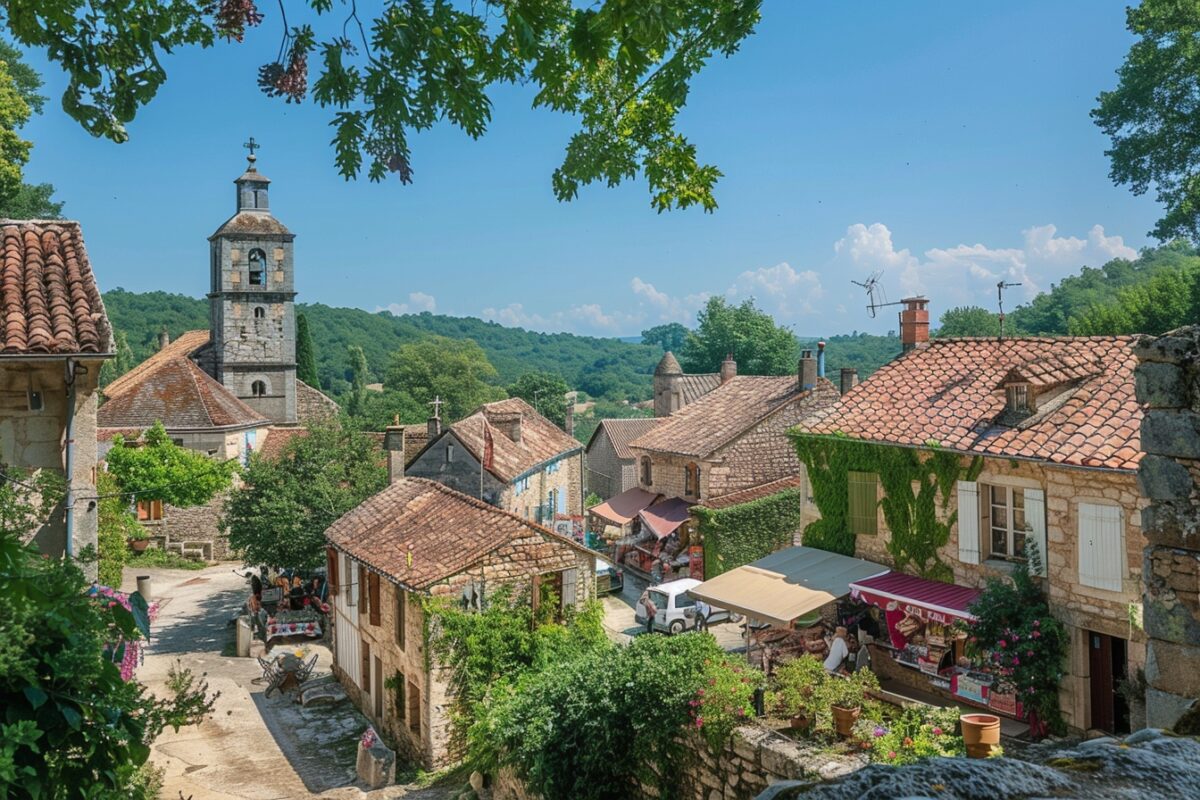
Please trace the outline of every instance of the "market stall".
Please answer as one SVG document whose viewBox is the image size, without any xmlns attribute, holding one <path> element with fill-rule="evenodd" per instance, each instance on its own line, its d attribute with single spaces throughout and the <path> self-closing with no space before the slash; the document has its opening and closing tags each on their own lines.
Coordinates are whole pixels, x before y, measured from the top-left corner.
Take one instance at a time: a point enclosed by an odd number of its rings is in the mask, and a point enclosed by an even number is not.
<svg viewBox="0 0 1200 800">
<path fill-rule="evenodd" d="M 597 548 L 615 558 L 617 548 L 628 545 L 641 534 L 641 523 L 638 517 L 642 510 L 661 499 L 661 495 L 638 488 L 632 488 L 588 509 L 587 519 L 589 539 L 596 542 Z"/>
<path fill-rule="evenodd" d="M 850 587 L 852 596 L 878 609 L 882 619 L 882 635 L 871 645 L 873 668 L 881 678 L 930 694 L 945 701 L 982 707 L 1019 720 L 1025 715 L 1014 693 L 999 690 L 1000 680 L 983 664 L 973 663 L 965 651 L 966 634 L 960 623 L 972 623 L 977 619 L 969 610 L 980 594 L 980 590 L 943 583 L 898 573 L 890 573 L 853 582 Z"/>
</svg>

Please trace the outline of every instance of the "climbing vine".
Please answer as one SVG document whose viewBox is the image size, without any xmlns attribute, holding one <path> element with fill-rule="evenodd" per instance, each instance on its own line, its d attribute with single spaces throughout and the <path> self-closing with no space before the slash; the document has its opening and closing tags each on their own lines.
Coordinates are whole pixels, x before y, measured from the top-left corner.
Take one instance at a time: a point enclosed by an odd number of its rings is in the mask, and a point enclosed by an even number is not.
<svg viewBox="0 0 1200 800">
<path fill-rule="evenodd" d="M 797 434 L 793 437 L 800 458 L 806 466 L 814 500 L 822 517 L 806 526 L 802 537 L 805 545 L 850 555 L 855 553 L 855 537 L 849 526 L 849 471 L 874 473 L 878 476 L 884 497 L 879 501 L 890 535 L 886 547 L 897 569 L 911 571 L 922 577 L 938 580 L 951 580 L 953 570 L 940 559 L 938 552 L 949 540 L 950 531 L 958 519 L 956 510 L 939 518 L 939 511 L 945 512 L 957 481 L 963 479 L 973 480 L 983 468 L 982 459 L 977 456 L 964 468 L 960 454 L 941 449 L 937 442 L 928 442 L 925 449 L 881 445 L 852 439 L 844 435 L 818 436 Z"/>
<path fill-rule="evenodd" d="M 703 542 L 706 578 L 711 578 L 724 572 L 752 562 L 792 543 L 794 535 L 800 526 L 802 511 L 802 495 L 800 489 L 787 489 L 770 496 L 721 509 L 711 509 L 699 506 L 694 508 Z"/>
</svg>

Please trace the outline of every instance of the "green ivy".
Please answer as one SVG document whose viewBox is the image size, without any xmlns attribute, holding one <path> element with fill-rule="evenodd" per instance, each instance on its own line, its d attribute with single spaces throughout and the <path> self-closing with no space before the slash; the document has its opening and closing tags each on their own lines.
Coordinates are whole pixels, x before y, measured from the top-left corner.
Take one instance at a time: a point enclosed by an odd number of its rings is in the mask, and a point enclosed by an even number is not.
<svg viewBox="0 0 1200 800">
<path fill-rule="evenodd" d="M 814 500 L 822 517 L 806 526 L 803 535 L 804 545 L 849 555 L 855 554 L 855 537 L 849 526 L 849 491 L 848 474 L 852 471 L 873 473 L 878 476 L 884 495 L 880 502 L 890 537 L 886 546 L 896 569 L 910 571 L 922 577 L 946 581 L 953 578 L 952 569 L 940 559 L 939 549 L 948 543 L 951 529 L 957 521 L 957 509 L 939 519 L 939 510 L 945 513 L 957 481 L 963 479 L 973 480 L 982 469 L 982 457 L 975 456 L 965 468 L 960 454 L 940 449 L 939 443 L 931 441 L 922 449 L 883 445 L 852 439 L 842 434 L 823 436 L 792 434 L 799 456 L 806 466 Z"/>
<path fill-rule="evenodd" d="M 767 497 L 720 509 L 713 509 L 697 506 L 694 511 L 699 521 L 698 528 L 703 541 L 706 578 L 711 578 L 724 572 L 752 562 L 792 543 L 794 534 L 800 527 L 802 511 L 802 492 L 798 489 L 787 489 Z"/>
</svg>

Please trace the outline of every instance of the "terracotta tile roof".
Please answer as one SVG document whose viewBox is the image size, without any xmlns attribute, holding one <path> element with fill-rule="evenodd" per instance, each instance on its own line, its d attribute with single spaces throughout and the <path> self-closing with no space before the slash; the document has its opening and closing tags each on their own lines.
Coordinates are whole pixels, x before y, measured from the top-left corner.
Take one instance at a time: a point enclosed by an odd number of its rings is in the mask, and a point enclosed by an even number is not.
<svg viewBox="0 0 1200 800">
<path fill-rule="evenodd" d="M 447 430 L 453 432 L 476 459 L 483 459 L 485 420 L 490 428 L 493 442 L 493 465 L 491 472 L 504 482 L 510 481 L 537 466 L 583 447 L 579 442 L 536 412 L 534 408 L 520 398 L 509 398 L 505 400 L 485 404 L 469 416 L 451 425 Z M 503 432 L 509 424 L 520 419 L 520 442 L 515 441 Z"/>
<path fill-rule="evenodd" d="M 808 394 L 800 391 L 796 375 L 782 376 L 736 376 L 698 400 L 675 412 L 660 425 L 629 443 L 634 448 L 676 454 L 705 457 L 778 409 Z"/>
<path fill-rule="evenodd" d="M 635 454 L 627 447 L 631 441 L 652 430 L 666 420 L 666 418 L 631 418 L 627 419 L 602 419 L 588 442 L 587 449 L 590 450 L 597 436 L 602 433 L 607 436 L 611 443 L 618 459 L 635 459 Z"/>
<path fill-rule="evenodd" d="M 138 385 L 145 377 L 159 368 L 162 364 L 182 358 L 190 357 L 194 352 L 209 342 L 210 334 L 208 330 L 186 331 L 162 349 L 111 382 L 103 389 L 103 393 L 107 398 L 112 398 Z"/>
<path fill-rule="evenodd" d="M 209 239 L 228 234 L 259 234 L 288 236 L 292 235 L 288 228 L 270 214 L 252 211 L 243 211 L 236 214 L 224 223 L 211 235 Z"/>
<path fill-rule="evenodd" d="M 153 370 L 142 375 L 141 379 L 104 403 L 97 412 L 97 426 L 102 427 L 125 428 L 147 428 L 159 420 L 169 430 L 217 428 L 242 428 L 266 426 L 269 421 L 245 404 L 186 357 L 179 357 L 157 364 Z"/>
<path fill-rule="evenodd" d="M 292 426 L 271 426 L 257 443 L 255 451 L 261 458 L 272 461 L 278 459 L 292 440 L 298 438 L 307 437 L 310 433 L 307 428 Z"/>
<path fill-rule="evenodd" d="M 798 475 L 794 475 L 727 494 L 702 501 L 700 506 L 716 510 L 750 502 L 770 496 L 789 489 L 804 488 L 804 478 Z"/>
<path fill-rule="evenodd" d="M 654 375 L 678 375 L 682 374 L 682 369 L 677 359 L 671 351 L 667 351 L 656 366 Z"/>
<path fill-rule="evenodd" d="M 1143 411 L 1135 396 L 1133 336 L 994 339 L 937 339 L 890 362 L 846 394 L 837 404 L 801 422 L 796 431 L 823 434 L 837 433 L 874 441 L 920 447 L 934 440 L 943 447 L 964 452 L 1120 470 L 1135 470 L 1141 458 L 1140 429 Z M 1005 381 L 1014 377 L 1028 379 L 1034 390 L 1061 385 L 1033 415 L 1010 426 L 996 424 L 1005 411 Z"/>
<path fill-rule="evenodd" d="M 721 385 L 719 373 L 711 373 L 707 374 L 685 374 L 680 377 L 677 384 L 680 390 L 682 406 L 691 404 L 710 393 Z"/>
<path fill-rule="evenodd" d="M 401 424 L 405 434 L 405 464 L 406 468 L 414 462 L 428 444 L 428 427 L 426 423 Z M 381 459 L 386 463 L 386 454 L 384 450 L 385 432 L 381 431 L 366 431 L 362 434 L 372 441 L 379 450 Z"/>
<path fill-rule="evenodd" d="M 333 545 L 411 590 L 421 591 L 472 566 L 489 553 L 515 541 L 537 537 L 550 544 L 562 544 L 590 553 L 569 539 L 515 515 L 453 490 L 437 482 L 418 478 L 404 478 L 389 486 L 340 518 L 326 532 L 326 537 Z"/>
<path fill-rule="evenodd" d="M 111 329 L 86 252 L 79 223 L 70 221 L 4 221 L 0 222 L 3 251 L 0 272 L 0 354 L 9 355 L 108 353 L 113 350 Z"/>
</svg>

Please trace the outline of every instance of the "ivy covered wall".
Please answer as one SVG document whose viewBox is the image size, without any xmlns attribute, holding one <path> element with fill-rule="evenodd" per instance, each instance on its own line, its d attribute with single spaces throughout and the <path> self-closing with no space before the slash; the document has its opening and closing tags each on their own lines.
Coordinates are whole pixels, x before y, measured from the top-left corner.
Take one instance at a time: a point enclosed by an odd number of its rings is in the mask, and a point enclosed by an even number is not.
<svg viewBox="0 0 1200 800">
<path fill-rule="evenodd" d="M 705 577 L 710 578 L 763 557 L 783 547 L 791 546 L 796 532 L 800 528 L 803 498 L 801 489 L 787 489 L 770 496 L 721 509 L 713 509 L 697 506 L 693 510 L 698 520 L 698 529 L 702 537 L 704 550 Z"/>
<path fill-rule="evenodd" d="M 808 524 L 803 533 L 802 544 L 851 556 L 855 554 L 855 537 L 849 526 L 849 471 L 877 474 L 883 495 L 879 502 L 890 535 L 885 546 L 897 569 L 931 579 L 947 581 L 953 580 L 952 568 L 941 560 L 937 551 L 949 541 L 950 533 L 957 520 L 957 510 L 944 515 L 959 479 L 973 480 L 983 468 L 980 456 L 967 460 L 963 455 L 941 449 L 937 442 L 929 442 L 925 449 L 890 446 L 860 441 L 843 435 L 816 436 L 792 434 L 800 457 L 807 467 L 814 502 L 822 517 Z"/>
</svg>

